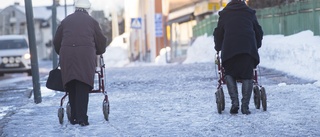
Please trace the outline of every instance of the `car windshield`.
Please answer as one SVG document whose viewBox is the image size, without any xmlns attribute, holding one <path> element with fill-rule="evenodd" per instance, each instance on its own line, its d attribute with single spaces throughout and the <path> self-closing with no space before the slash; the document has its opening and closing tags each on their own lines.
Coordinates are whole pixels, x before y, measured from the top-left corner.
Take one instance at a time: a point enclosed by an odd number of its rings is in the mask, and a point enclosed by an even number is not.
<svg viewBox="0 0 320 137">
<path fill-rule="evenodd" d="M 19 49 L 28 48 L 26 41 L 22 39 L 17 39 L 13 40 L 0 40 L 0 50 L 7 49 Z"/>
</svg>

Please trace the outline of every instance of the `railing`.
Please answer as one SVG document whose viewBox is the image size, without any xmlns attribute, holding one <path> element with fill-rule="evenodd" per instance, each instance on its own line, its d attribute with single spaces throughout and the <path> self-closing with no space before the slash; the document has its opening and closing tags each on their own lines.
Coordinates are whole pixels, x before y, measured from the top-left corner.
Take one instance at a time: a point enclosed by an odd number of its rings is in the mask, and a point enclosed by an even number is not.
<svg viewBox="0 0 320 137">
<path fill-rule="evenodd" d="M 260 24 L 262 27 L 265 35 L 272 34 L 277 34 L 290 35 L 305 30 L 309 30 L 313 31 L 315 35 L 320 35 L 320 0 L 302 0 L 300 1 L 269 8 L 259 9 L 256 14 Z M 214 29 L 217 25 L 218 15 L 211 15 L 208 19 L 203 20 L 193 27 L 193 36 L 196 37 L 205 34 L 212 35 Z"/>
</svg>

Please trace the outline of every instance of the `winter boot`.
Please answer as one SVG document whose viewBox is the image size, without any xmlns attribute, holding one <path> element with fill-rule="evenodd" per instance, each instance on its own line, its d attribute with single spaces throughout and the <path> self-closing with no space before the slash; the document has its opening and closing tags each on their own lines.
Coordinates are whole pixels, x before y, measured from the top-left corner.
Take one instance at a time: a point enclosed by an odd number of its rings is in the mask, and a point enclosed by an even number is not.
<svg viewBox="0 0 320 137">
<path fill-rule="evenodd" d="M 244 79 L 246 80 L 242 80 L 242 98 L 241 103 L 242 101 L 241 107 L 241 111 L 242 113 L 247 115 L 252 113 L 249 110 L 249 104 L 252 92 L 253 84 L 253 83 L 252 79 Z"/>
<path fill-rule="evenodd" d="M 236 80 L 235 78 L 229 75 L 226 75 L 225 78 L 227 85 L 228 92 L 230 96 L 232 105 L 230 111 L 231 114 L 237 114 L 239 109 L 239 105 L 238 92 Z"/>
<path fill-rule="evenodd" d="M 79 125 L 84 126 L 85 126 L 89 125 L 88 118 L 88 116 L 85 116 L 85 119 L 83 121 L 79 121 Z"/>
</svg>

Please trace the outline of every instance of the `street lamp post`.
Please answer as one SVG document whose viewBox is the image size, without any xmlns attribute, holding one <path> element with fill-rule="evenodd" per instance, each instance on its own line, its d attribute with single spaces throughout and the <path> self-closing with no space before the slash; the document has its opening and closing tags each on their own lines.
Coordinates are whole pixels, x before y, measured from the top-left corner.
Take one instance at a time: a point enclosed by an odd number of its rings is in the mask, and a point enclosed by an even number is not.
<svg viewBox="0 0 320 137">
<path fill-rule="evenodd" d="M 32 1 L 30 0 L 25 0 L 25 7 L 27 23 L 28 34 L 29 44 L 30 45 L 29 47 L 31 55 L 31 67 L 33 84 L 33 88 L 34 102 L 37 104 L 42 102 L 40 89 L 39 74 L 38 62 L 37 51 L 35 35 L 34 26 L 33 16 Z"/>
<path fill-rule="evenodd" d="M 53 0 L 52 11 L 52 39 L 54 38 L 57 27 L 57 13 L 56 6 L 59 1 L 60 0 Z M 53 63 L 52 67 L 55 68 L 57 67 L 58 63 L 57 59 L 58 57 L 57 53 L 55 51 L 54 46 L 52 46 L 52 55 Z"/>
</svg>

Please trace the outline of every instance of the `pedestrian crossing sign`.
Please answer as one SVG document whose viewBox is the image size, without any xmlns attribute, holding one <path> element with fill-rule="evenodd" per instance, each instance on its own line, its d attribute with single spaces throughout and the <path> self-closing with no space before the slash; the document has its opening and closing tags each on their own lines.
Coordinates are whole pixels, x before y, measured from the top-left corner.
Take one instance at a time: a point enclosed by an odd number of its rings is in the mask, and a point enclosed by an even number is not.
<svg viewBox="0 0 320 137">
<path fill-rule="evenodd" d="M 141 29 L 142 27 L 142 22 L 141 18 L 131 18 L 131 28 L 136 29 Z"/>
</svg>

